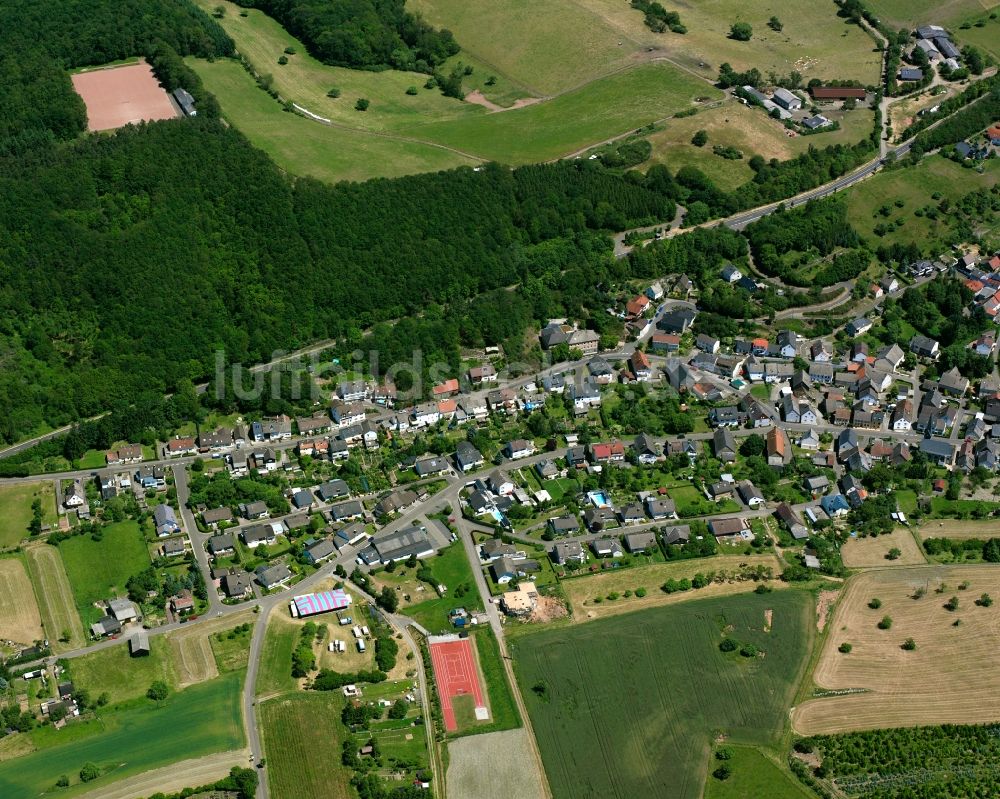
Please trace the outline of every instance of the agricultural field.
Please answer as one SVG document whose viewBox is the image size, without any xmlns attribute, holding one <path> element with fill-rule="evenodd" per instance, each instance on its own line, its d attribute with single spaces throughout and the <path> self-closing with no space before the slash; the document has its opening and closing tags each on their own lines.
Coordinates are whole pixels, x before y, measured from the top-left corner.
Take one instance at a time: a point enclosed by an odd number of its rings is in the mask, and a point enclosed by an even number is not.
<svg viewBox="0 0 1000 799">
<path fill-rule="evenodd" d="M 45 639 L 45 634 L 29 577 L 22 561 L 16 557 L 0 558 L 0 640 L 13 642 L 27 647 L 35 641 Z"/>
<path fill-rule="evenodd" d="M 126 645 L 119 645 L 96 651 L 68 661 L 71 678 L 76 686 L 88 690 L 94 699 L 106 692 L 110 704 L 116 704 L 144 696 L 152 682 L 162 679 L 172 690 L 179 688 L 178 671 L 172 650 L 163 636 L 151 637 L 151 654 L 146 657 L 131 658 Z"/>
<path fill-rule="evenodd" d="M 252 626 L 255 620 L 254 615 L 249 611 L 235 615 L 204 621 L 184 627 L 168 634 L 166 638 L 175 667 L 179 688 L 215 678 L 222 671 L 240 670 L 246 666 L 251 632 L 229 635 L 236 626 L 248 623 Z"/>
<path fill-rule="evenodd" d="M 897 527 L 892 533 L 875 537 L 851 538 L 841 549 L 841 555 L 844 565 L 850 568 L 910 566 L 926 563 L 926 559 L 910 530 L 903 527 Z M 889 560 L 886 555 L 893 549 L 898 549 L 901 554 L 895 559 Z"/>
<path fill-rule="evenodd" d="M 24 539 L 29 537 L 29 525 L 32 519 L 32 503 L 35 498 L 41 499 L 43 514 L 42 525 L 54 525 L 57 521 L 54 484 L 50 481 L 35 483 L 19 483 L 0 486 L 0 549 L 15 547 Z"/>
<path fill-rule="evenodd" d="M 104 527 L 101 540 L 95 542 L 90 535 L 75 536 L 61 543 L 59 549 L 80 615 L 88 626 L 104 615 L 104 611 L 94 606 L 94 602 L 126 595 L 126 584 L 129 578 L 149 567 L 151 561 L 146 544 L 136 522 L 126 521 Z"/>
<path fill-rule="evenodd" d="M 859 233 L 874 244 L 898 242 L 904 244 L 916 244 L 923 247 L 946 236 L 951 228 L 950 217 L 942 215 L 935 220 L 916 216 L 914 211 L 929 206 L 936 206 L 939 201 L 931 198 L 935 193 L 954 202 L 973 190 L 992 187 L 1000 181 L 1000 161 L 993 159 L 986 162 L 984 175 L 967 169 L 941 156 L 931 156 L 923 159 L 918 165 L 902 169 L 883 171 L 845 191 L 849 220 Z M 902 225 L 883 237 L 873 236 L 873 228 L 879 224 L 887 224 L 899 219 Z M 890 210 L 887 217 L 877 212 L 886 205 Z"/>
<path fill-rule="evenodd" d="M 344 731 L 340 717 L 344 699 L 340 692 L 312 692 L 273 698 L 259 705 L 262 739 L 268 765 L 267 772 L 271 794 L 282 799 L 346 799 L 352 795 L 348 779 L 348 771 L 340 766 L 340 754 Z M 323 756 L 317 756 L 316 742 L 322 742 Z"/>
<path fill-rule="evenodd" d="M 752 797 L 768 797 L 768 799 L 811 799 L 814 795 L 805 788 L 790 774 L 760 750 L 752 747 L 735 746 L 726 748 L 732 752 L 732 757 L 726 762 L 732 771 L 732 776 L 723 781 L 712 777 L 708 777 L 704 799 L 748 799 Z"/>
<path fill-rule="evenodd" d="M 675 172 L 683 166 L 693 166 L 704 172 L 723 190 L 732 190 L 752 179 L 754 174 L 747 163 L 754 154 L 769 159 L 788 160 L 811 147 L 823 147 L 837 143 L 852 144 L 868 136 L 873 124 L 873 113 L 860 109 L 849 112 L 826 112 L 827 117 L 840 121 L 840 130 L 805 136 L 787 131 L 781 123 L 770 118 L 759 109 L 747 107 L 738 102 L 729 101 L 721 106 L 703 110 L 693 116 L 670 120 L 660 129 L 647 137 L 653 148 L 650 163 L 663 163 Z M 725 159 L 711 152 L 714 145 L 731 147 L 742 151 L 745 158 L 738 160 Z M 708 135 L 708 143 L 700 148 L 690 143 L 692 138 L 698 130 L 705 130 Z"/>
<path fill-rule="evenodd" d="M 60 796 L 71 797 L 101 789 L 140 773 L 194 757 L 239 749 L 245 744 L 240 707 L 241 676 L 234 673 L 172 695 L 158 707 L 148 701 L 129 708 L 103 714 L 86 736 L 74 738 L 70 732 L 75 725 L 70 725 L 60 732 L 67 733 L 65 743 L 48 742 L 45 748 L 0 763 L 0 789 L 5 799 L 33 799 L 52 790 L 60 774 L 69 777 L 70 787 L 58 790 Z M 81 766 L 89 762 L 96 764 L 105 775 L 81 785 L 78 776 Z"/>
<path fill-rule="evenodd" d="M 646 610 L 584 626 L 545 630 L 515 639 L 512 645 L 518 677 L 532 721 L 554 797 L 702 797 L 713 738 L 723 734 L 733 744 L 767 745 L 776 743 L 786 723 L 787 710 L 806 664 L 814 631 L 811 596 L 800 590 L 761 595 L 753 594 L 693 601 L 675 607 Z M 724 637 L 764 654 L 746 657 L 718 649 Z M 677 675 L 694 675 L 699 678 L 678 680 Z"/>
<path fill-rule="evenodd" d="M 48 633 L 51 647 L 57 652 L 75 648 L 83 645 L 86 639 L 80 616 L 75 605 L 73 592 L 59 550 L 55 547 L 44 544 L 25 549 L 25 561 L 41 616 L 43 626 Z"/>
<path fill-rule="evenodd" d="M 994 654 L 1000 642 L 997 607 L 979 607 L 974 602 L 985 593 L 1000 597 L 1000 570 L 993 566 L 932 566 L 872 571 L 851 578 L 835 610 L 829 627 L 830 632 L 811 678 L 819 691 L 862 689 L 866 692 L 810 699 L 792 710 L 793 729 L 803 734 L 833 733 L 853 730 L 947 723 L 966 724 L 1000 719 L 1000 675 L 993 666 Z M 890 630 L 879 629 L 878 622 L 886 615 L 892 619 Z M 914 638 L 916 649 L 908 652 L 900 646 L 909 638 Z M 960 600 L 954 611 L 944 607 L 954 595 Z M 837 650 L 845 641 L 853 647 L 847 655 Z M 874 597 L 882 602 L 875 610 L 868 606 Z M 958 589 L 963 582 L 968 584 L 965 590 Z"/>
<path fill-rule="evenodd" d="M 720 555 L 624 569 L 611 570 L 592 575 L 563 579 L 560 585 L 572 611 L 572 622 L 578 624 L 643 609 L 701 598 L 719 596 L 753 591 L 757 584 L 751 581 L 729 581 L 711 584 L 700 589 L 667 594 L 659 588 L 669 579 L 691 579 L 695 574 L 725 571 L 735 574 L 744 563 L 751 567 L 762 566 L 771 567 L 775 576 L 781 573 L 781 564 L 773 554 L 745 555 L 741 554 Z M 637 597 L 634 592 L 639 588 L 646 588 L 646 597 Z M 776 590 L 788 585 L 776 580 L 770 583 Z M 616 592 L 620 598 L 608 601 L 607 596 Z M 633 592 L 632 596 L 625 598 L 625 591 Z"/>
<path fill-rule="evenodd" d="M 545 792 L 537 769 L 528 767 L 534 760 L 529 734 L 524 728 L 469 736 L 448 742 L 448 765 L 446 777 L 448 795 L 459 797 L 477 797 L 481 799 L 508 799 L 513 796 L 522 799 L 543 799 Z"/>
</svg>

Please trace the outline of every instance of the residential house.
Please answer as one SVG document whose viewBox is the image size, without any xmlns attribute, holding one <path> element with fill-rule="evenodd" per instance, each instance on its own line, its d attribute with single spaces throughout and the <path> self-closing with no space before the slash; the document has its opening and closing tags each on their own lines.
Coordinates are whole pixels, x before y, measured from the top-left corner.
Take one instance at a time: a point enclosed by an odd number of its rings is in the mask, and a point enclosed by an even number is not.
<svg viewBox="0 0 1000 799">
<path fill-rule="evenodd" d="M 305 548 L 303 554 L 305 559 L 310 563 L 315 565 L 323 562 L 333 556 L 337 551 L 336 547 L 330 538 L 323 538 L 310 545 Z"/>
<path fill-rule="evenodd" d="M 782 467 L 786 465 L 791 461 L 792 453 L 791 448 L 786 433 L 779 427 L 773 427 L 769 432 L 766 439 L 766 447 L 768 464 L 774 467 Z"/>
<path fill-rule="evenodd" d="M 886 294 L 895 292 L 900 288 L 900 284 L 897 278 L 890 273 L 887 272 L 879 281 L 879 285 Z"/>
<path fill-rule="evenodd" d="M 234 569 L 222 576 L 220 584 L 223 591 L 228 598 L 246 598 L 252 591 L 252 580 L 250 574 L 244 571 L 238 571 Z"/>
<path fill-rule="evenodd" d="M 969 387 L 970 381 L 966 378 L 962 376 L 957 367 L 953 367 L 941 375 L 938 384 L 941 391 L 952 396 L 960 397 L 964 396 Z"/>
<path fill-rule="evenodd" d="M 910 351 L 923 358 L 936 359 L 940 353 L 940 347 L 938 342 L 927 337 L 918 334 L 912 337 L 909 345 Z"/>
<path fill-rule="evenodd" d="M 470 471 L 483 466 L 485 462 L 484 457 L 480 451 L 468 441 L 462 440 L 456 446 L 455 461 L 456 465 L 461 472 L 466 473 Z"/>
<path fill-rule="evenodd" d="M 938 465 L 950 468 L 955 462 L 955 446 L 951 441 L 934 438 L 926 438 L 921 440 L 919 448 L 920 452 L 925 455 L 928 459 Z"/>
<path fill-rule="evenodd" d="M 158 537 L 165 537 L 171 535 L 180 531 L 180 526 L 173 508 L 167 504 L 157 504 L 153 510 L 153 514 L 154 526 Z"/>
<path fill-rule="evenodd" d="M 427 457 L 419 459 L 414 463 L 413 468 L 416 475 L 420 478 L 430 477 L 442 474 L 449 471 L 450 467 L 446 459 L 439 457 Z"/>
<path fill-rule="evenodd" d="M 510 460 L 515 460 L 531 456 L 535 451 L 535 447 L 532 441 L 524 439 L 515 439 L 508 442 L 505 447 L 505 454 Z"/>
<path fill-rule="evenodd" d="M 905 357 L 905 353 L 899 345 L 894 343 L 891 346 L 884 348 L 878 353 L 877 358 L 880 361 L 887 361 L 895 371 L 903 361 Z"/>
<path fill-rule="evenodd" d="M 166 455 L 170 457 L 196 454 L 198 450 L 194 437 L 177 437 L 167 442 L 166 449 Z"/>
<path fill-rule="evenodd" d="M 676 505 L 674 500 L 669 497 L 664 495 L 658 496 L 650 494 L 645 499 L 645 509 L 651 519 L 656 520 L 660 520 L 668 518 L 676 518 Z"/>
<path fill-rule="evenodd" d="M 270 546 L 276 542 L 276 533 L 272 524 L 259 524 L 240 529 L 240 537 L 249 549 L 254 549 L 263 544 Z"/>
<path fill-rule="evenodd" d="M 618 510 L 618 518 L 621 523 L 627 525 L 636 524 L 646 521 L 646 516 L 642 505 L 638 503 L 631 503 L 626 505 Z"/>
<path fill-rule="evenodd" d="M 657 550 L 656 535 L 653 531 L 643 531 L 639 532 L 626 533 L 623 537 L 624 545 L 630 554 L 640 554 Z"/>
<path fill-rule="evenodd" d="M 235 550 L 235 542 L 232 534 L 222 534 L 220 535 L 215 535 L 209 538 L 207 546 L 209 553 L 214 557 L 225 555 L 231 553 Z"/>
<path fill-rule="evenodd" d="M 874 323 L 869 319 L 865 317 L 859 317 L 848 323 L 845 328 L 845 332 L 852 337 L 862 335 L 870 330 Z"/>
<path fill-rule="evenodd" d="M 743 276 L 742 272 L 736 268 L 733 264 L 727 263 L 721 268 L 720 275 L 723 280 L 731 284 L 740 280 Z"/>
<path fill-rule="evenodd" d="M 143 452 L 141 444 L 128 444 L 120 446 L 116 451 L 110 451 L 106 453 L 106 463 L 110 466 L 137 463 L 143 461 Z"/>
<path fill-rule="evenodd" d="M 820 501 L 820 505 L 825 513 L 831 518 L 834 518 L 846 515 L 850 510 L 850 505 L 847 499 L 841 493 L 825 494 Z"/>
<path fill-rule="evenodd" d="M 496 382 L 498 377 L 496 370 L 491 363 L 484 363 L 478 366 L 468 369 L 468 378 L 473 385 L 481 385 L 485 383 Z"/>
<path fill-rule="evenodd" d="M 913 425 L 914 418 L 912 401 L 908 400 L 901 400 L 896 403 L 894 408 L 891 420 L 892 429 L 899 431 L 907 431 L 911 429 Z"/>
<path fill-rule="evenodd" d="M 268 516 L 269 512 L 267 504 L 263 501 L 254 501 L 249 503 L 244 503 L 239 506 L 241 515 L 248 520 L 255 520 L 264 518 Z"/>
<path fill-rule="evenodd" d="M 319 486 L 317 493 L 319 497 L 325 504 L 335 500 L 350 496 L 350 488 L 346 481 L 339 479 L 334 479 Z"/>
<path fill-rule="evenodd" d="M 734 435 L 728 428 L 720 428 L 715 431 L 713 438 L 713 450 L 716 457 L 725 463 L 730 463 L 736 460 L 737 452 L 737 448 Z"/>
<path fill-rule="evenodd" d="M 808 537 L 808 531 L 802 521 L 788 503 L 780 503 L 775 511 L 775 515 L 786 527 L 795 540 L 802 540 Z"/>
<path fill-rule="evenodd" d="M 622 557 L 624 553 L 620 543 L 617 538 L 606 537 L 594 539 L 591 543 L 591 548 L 597 558 L 615 558 Z"/>
<path fill-rule="evenodd" d="M 730 518 L 718 518 L 710 520 L 708 526 L 711 533 L 717 538 L 725 537 L 742 534 L 747 528 L 747 523 L 744 519 L 736 517 Z"/>
<path fill-rule="evenodd" d="M 765 502 L 765 498 L 758 488 L 750 481 L 742 481 L 737 484 L 737 491 L 745 504 L 751 508 L 756 508 L 762 506 Z"/>
<path fill-rule="evenodd" d="M 292 579 L 293 574 L 283 562 L 271 565 L 265 564 L 258 567 L 255 571 L 257 582 L 266 590 L 270 590 L 286 584 Z"/>
<path fill-rule="evenodd" d="M 329 516 L 333 522 L 345 522 L 364 518 L 364 507 L 360 500 L 351 500 L 333 505 L 329 509 Z"/>
<path fill-rule="evenodd" d="M 664 527 L 662 534 L 662 538 L 665 544 L 670 545 L 675 545 L 686 544 L 690 539 L 690 525 L 677 525 L 669 527 Z"/>
<path fill-rule="evenodd" d="M 693 323 L 697 314 L 695 310 L 688 308 L 677 308 L 663 314 L 657 323 L 657 327 L 661 330 L 667 333 L 681 334 L 687 331 Z"/>
<path fill-rule="evenodd" d="M 650 341 L 650 346 L 653 351 L 663 353 L 676 352 L 680 346 L 680 336 L 673 334 L 658 333 L 653 335 Z"/>
<path fill-rule="evenodd" d="M 312 436 L 324 433 L 330 430 L 331 426 L 330 418 L 324 415 L 320 416 L 302 417 L 296 418 L 296 425 L 300 435 L 307 436 Z"/>
<path fill-rule="evenodd" d="M 720 347 L 720 340 L 706 334 L 697 334 L 694 345 L 704 352 L 711 354 L 718 354 Z"/>
<path fill-rule="evenodd" d="M 565 515 L 548 519 L 547 525 L 549 532 L 555 537 L 578 534 L 580 528 L 580 524 L 578 518 L 572 515 Z"/>
<path fill-rule="evenodd" d="M 579 541 L 567 541 L 565 542 L 558 542 L 553 545 L 550 556 L 554 563 L 560 565 L 564 565 L 571 562 L 582 563 L 586 562 L 586 554 Z"/>
<path fill-rule="evenodd" d="M 210 529 L 214 530 L 218 528 L 219 524 L 232 522 L 234 517 L 230 508 L 226 507 L 217 507 L 219 508 L 208 509 L 202 512 L 202 518 L 205 525 Z"/>
<path fill-rule="evenodd" d="M 617 463 L 624 461 L 625 457 L 625 448 L 623 443 L 619 441 L 605 442 L 591 444 L 589 450 L 590 459 L 594 464 Z"/>
<path fill-rule="evenodd" d="M 616 525 L 618 521 L 615 511 L 610 507 L 589 507 L 584 512 L 583 518 L 584 524 L 591 532 L 598 532 L 612 526 Z"/>
<path fill-rule="evenodd" d="M 644 465 L 651 465 L 662 459 L 662 449 L 651 436 L 644 432 L 637 435 L 632 445 L 632 449 L 636 456 L 638 462 Z"/>
<path fill-rule="evenodd" d="M 643 382 L 647 382 L 652 379 L 653 373 L 653 369 L 646 354 L 639 350 L 636 350 L 629 359 L 629 365 L 632 373 L 637 381 Z"/>
</svg>

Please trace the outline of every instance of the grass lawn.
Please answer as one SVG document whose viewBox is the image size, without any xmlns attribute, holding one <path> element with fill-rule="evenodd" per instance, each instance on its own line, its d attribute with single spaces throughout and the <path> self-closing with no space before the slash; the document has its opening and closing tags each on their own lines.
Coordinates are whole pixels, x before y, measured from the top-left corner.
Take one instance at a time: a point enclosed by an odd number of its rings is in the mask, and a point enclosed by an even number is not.
<svg viewBox="0 0 1000 799">
<path fill-rule="evenodd" d="M 936 221 L 916 216 L 913 211 L 938 203 L 931 196 L 936 193 L 953 201 L 974 190 L 991 187 L 1000 181 L 1000 161 L 993 159 L 986 162 L 985 173 L 980 175 L 941 156 L 931 156 L 924 159 L 916 166 L 882 172 L 846 191 L 849 219 L 861 235 L 876 243 L 889 243 L 916 244 L 924 248 L 947 235 L 952 228 L 952 217 L 941 214 Z M 880 238 L 872 234 L 873 228 L 880 223 L 886 223 L 900 219 L 902 224 L 892 232 Z M 892 210 L 886 218 L 876 212 L 887 203 Z M 901 200 L 904 207 L 898 208 L 893 204 Z"/>
<path fill-rule="evenodd" d="M 73 591 L 59 549 L 47 544 L 25 548 L 25 562 L 39 608 L 44 628 L 47 632 L 54 651 L 63 651 L 84 645 L 86 637 L 76 605 Z"/>
<path fill-rule="evenodd" d="M 282 610 L 273 611 L 268 621 L 266 632 L 266 639 L 262 650 L 261 659 L 256 685 L 256 692 L 258 696 L 276 692 L 294 690 L 297 686 L 297 680 L 291 676 L 291 656 L 300 634 L 298 625 L 281 616 Z"/>
<path fill-rule="evenodd" d="M 232 673 L 212 681 L 191 687 L 170 697 L 158 707 L 151 703 L 103 714 L 98 723 L 100 730 L 80 740 L 67 735 L 66 741 L 0 764 L 0 793 L 6 799 L 33 799 L 51 791 L 60 775 L 67 774 L 72 785 L 59 791 L 60 796 L 72 796 L 89 791 L 99 791 L 115 781 L 178 761 L 213 753 L 241 748 L 244 744 L 240 700 L 243 674 Z M 98 765 L 106 775 L 90 783 L 80 784 L 78 776 L 81 766 L 89 761 Z"/>
<path fill-rule="evenodd" d="M 276 697 L 260 704 L 259 711 L 271 795 L 285 799 L 346 799 L 352 795 L 349 783 L 349 771 L 340 764 L 340 751 L 345 732 L 339 716 L 345 699 L 339 692 L 314 692 Z M 316 757 L 316 744 L 321 744 L 324 756 Z"/>
<path fill-rule="evenodd" d="M 744 594 L 689 602 L 521 636 L 512 641 L 516 669 L 554 797 L 636 796 L 693 799 L 702 795 L 712 742 L 721 733 L 733 744 L 767 745 L 776 743 L 787 725 L 788 709 L 804 669 L 815 631 L 811 595 L 797 590 L 764 595 Z M 766 656 L 746 658 L 719 650 L 718 644 L 725 636 L 754 645 Z M 770 631 L 765 631 L 765 611 L 772 611 Z"/>
<path fill-rule="evenodd" d="M 738 746 L 728 748 L 734 756 L 726 762 L 733 774 L 724 782 L 709 775 L 703 799 L 746 799 L 750 797 L 768 797 L 768 799 L 810 799 L 814 795 L 793 777 L 757 748 Z M 714 760 L 711 765 L 711 771 L 717 767 Z"/>
<path fill-rule="evenodd" d="M 212 634 L 209 639 L 210 645 L 220 672 L 225 672 L 247 668 L 252 630 L 250 631 L 238 633 L 231 630 Z"/>
<path fill-rule="evenodd" d="M 912 514 L 917 508 L 917 496 L 915 491 L 907 489 L 905 490 L 897 490 L 893 492 L 896 499 L 898 509 L 906 514 Z"/>
<path fill-rule="evenodd" d="M 131 658 L 126 645 L 119 645 L 69 660 L 71 679 L 77 687 L 87 689 L 94 700 L 103 693 L 108 693 L 109 703 L 114 704 L 144 696 L 151 683 L 157 680 L 162 680 L 172 687 L 176 686 L 177 680 L 170 647 L 163 636 L 151 639 L 151 654 L 147 657 Z"/>
<path fill-rule="evenodd" d="M 129 578 L 147 568 L 151 562 L 146 545 L 136 522 L 126 521 L 104 527 L 102 540 L 96 542 L 88 535 L 77 536 L 63 542 L 59 548 L 80 614 L 86 626 L 98 620 L 104 613 L 92 604 L 100 600 L 126 595 L 125 585 Z"/>
<path fill-rule="evenodd" d="M 765 383 L 756 383 L 751 388 L 750 392 L 753 397 L 765 402 L 769 401 L 771 392 L 771 386 Z"/>
<path fill-rule="evenodd" d="M 55 524 L 57 520 L 54 484 L 50 481 L 34 483 L 19 483 L 0 486 L 0 548 L 14 547 L 29 536 L 28 528 L 32 518 L 32 503 L 36 497 L 41 500 L 43 513 L 42 524 Z"/>
<path fill-rule="evenodd" d="M 982 3 L 978 0 L 870 0 L 868 5 L 876 14 L 893 28 L 912 28 L 924 24 L 938 24 L 943 26 L 954 20 L 974 19 L 986 15 L 983 11 L 984 5 L 992 5 L 991 2 Z M 955 29 L 956 35 L 961 32 Z M 964 36 L 967 31 L 961 31 Z"/>
<path fill-rule="evenodd" d="M 482 608 L 469 563 L 462 544 L 459 540 L 440 551 L 437 556 L 423 562 L 432 570 L 436 582 L 446 586 L 448 590 L 445 596 L 431 599 L 406 607 L 405 613 L 433 633 L 452 629 L 447 613 L 457 607 L 464 607 L 469 610 Z"/>
</svg>

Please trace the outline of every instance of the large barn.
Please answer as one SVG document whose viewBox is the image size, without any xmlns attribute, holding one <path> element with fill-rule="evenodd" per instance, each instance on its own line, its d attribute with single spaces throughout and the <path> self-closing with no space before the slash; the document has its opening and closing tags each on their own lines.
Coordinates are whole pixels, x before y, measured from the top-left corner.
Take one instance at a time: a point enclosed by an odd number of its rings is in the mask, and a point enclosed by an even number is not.
<svg viewBox="0 0 1000 799">
<path fill-rule="evenodd" d="M 307 594 L 294 597 L 291 603 L 292 616 L 305 617 L 343 609 L 350 606 L 352 601 L 351 596 L 342 589 Z"/>
</svg>

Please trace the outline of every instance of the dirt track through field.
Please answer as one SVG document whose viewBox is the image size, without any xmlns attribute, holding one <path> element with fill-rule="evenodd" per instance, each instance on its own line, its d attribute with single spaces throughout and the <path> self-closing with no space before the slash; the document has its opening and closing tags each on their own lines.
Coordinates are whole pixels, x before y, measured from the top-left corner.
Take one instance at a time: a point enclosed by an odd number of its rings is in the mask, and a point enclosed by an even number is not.
<svg viewBox="0 0 1000 799">
<path fill-rule="evenodd" d="M 865 729 L 949 723 L 968 724 L 1000 721 L 1000 671 L 995 666 L 996 651 L 1000 645 L 1000 604 L 981 608 L 974 603 L 984 592 L 1000 599 L 1000 566 L 933 566 L 869 571 L 851 578 L 829 624 L 829 633 L 812 678 L 820 690 L 861 692 L 810 699 L 792 710 L 792 726 L 797 732 L 808 735 Z M 958 610 L 950 611 L 943 607 L 953 595 L 959 598 Z M 892 619 L 891 629 L 881 631 L 877 625 L 884 615 Z M 902 650 L 901 644 L 912 637 L 918 646 L 915 651 Z M 852 644 L 852 651 L 845 655 L 837 650 L 843 642 Z M 867 604 L 877 596 L 882 606 L 873 610 Z M 967 580 L 966 591 L 957 587 Z"/>
<path fill-rule="evenodd" d="M 921 539 L 936 538 L 968 539 L 972 538 L 987 539 L 994 537 L 1000 537 L 1000 522 L 995 520 L 977 521 L 948 519 L 942 520 L 927 521 L 918 528 L 918 533 Z"/>
<path fill-rule="evenodd" d="M 27 548 L 25 552 L 28 565 L 41 594 L 36 596 L 43 623 L 54 651 L 62 651 L 84 645 L 85 637 L 83 626 L 76 608 L 70 584 L 58 550 L 48 545 Z M 63 631 L 70 631 L 70 641 L 61 644 L 57 639 L 62 636 Z"/>
<path fill-rule="evenodd" d="M 139 799 L 159 792 L 168 794 L 178 792 L 187 787 L 195 787 L 208 784 L 227 776 L 232 766 L 246 766 L 249 760 L 249 749 L 224 752 L 179 762 L 134 776 L 79 796 L 78 799 Z"/>
<path fill-rule="evenodd" d="M 39 612 L 27 573 L 21 561 L 13 558 L 0 560 L 0 639 L 7 640 L 26 646 L 45 637 Z"/>
</svg>

